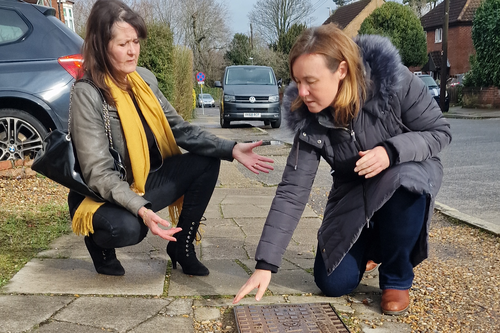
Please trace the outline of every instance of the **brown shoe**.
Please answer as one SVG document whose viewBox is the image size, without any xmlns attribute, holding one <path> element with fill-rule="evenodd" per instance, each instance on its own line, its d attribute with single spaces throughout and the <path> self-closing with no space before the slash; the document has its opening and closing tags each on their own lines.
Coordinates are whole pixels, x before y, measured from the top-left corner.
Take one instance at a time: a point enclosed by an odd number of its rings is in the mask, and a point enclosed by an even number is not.
<svg viewBox="0 0 500 333">
<path fill-rule="evenodd" d="M 376 263 L 372 260 L 368 260 L 366 264 L 365 274 L 366 273 L 370 273 L 375 270 L 378 266 L 379 264 Z"/>
<path fill-rule="evenodd" d="M 400 315 L 404 313 L 408 309 L 409 305 L 409 290 L 384 289 L 382 293 L 381 307 L 384 314 L 391 315 Z"/>
</svg>

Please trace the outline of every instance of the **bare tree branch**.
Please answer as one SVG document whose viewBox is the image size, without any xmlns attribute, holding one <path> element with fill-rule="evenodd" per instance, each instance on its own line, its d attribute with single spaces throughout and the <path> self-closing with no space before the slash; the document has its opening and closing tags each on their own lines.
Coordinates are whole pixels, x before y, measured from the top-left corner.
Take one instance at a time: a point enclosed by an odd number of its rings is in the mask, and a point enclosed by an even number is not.
<svg viewBox="0 0 500 333">
<path fill-rule="evenodd" d="M 281 36 L 287 32 L 293 24 L 305 23 L 312 13 L 312 8 L 310 0 L 258 0 L 249 15 L 250 22 L 252 22 L 259 33 L 270 43 L 276 42 L 279 38 Z"/>
</svg>

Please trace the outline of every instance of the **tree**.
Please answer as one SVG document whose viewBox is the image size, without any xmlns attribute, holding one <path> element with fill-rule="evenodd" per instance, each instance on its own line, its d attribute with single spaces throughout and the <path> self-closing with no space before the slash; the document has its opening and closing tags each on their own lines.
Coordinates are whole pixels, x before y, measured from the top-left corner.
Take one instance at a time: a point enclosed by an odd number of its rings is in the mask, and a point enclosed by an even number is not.
<svg viewBox="0 0 500 333">
<path fill-rule="evenodd" d="M 500 88 L 500 36 L 498 32 L 500 31 L 500 0 L 484 0 L 476 11 L 473 21 L 472 34 L 472 39 L 476 52 L 475 56 L 471 56 L 471 69 L 464 78 L 464 86 L 473 86 L 482 87 L 495 86 Z"/>
<path fill-rule="evenodd" d="M 374 10 L 363 22 L 358 32 L 360 34 L 376 34 L 389 37 L 391 41 L 399 51 L 402 61 L 405 66 L 421 66 L 427 62 L 427 52 L 426 37 L 418 17 L 413 13 L 411 9 L 395 2 L 387 2 L 380 7 Z"/>
<path fill-rule="evenodd" d="M 225 54 L 219 50 L 225 50 L 230 39 L 230 33 L 226 18 L 228 17 L 227 8 L 215 0 L 185 0 L 178 1 L 179 11 L 177 29 L 174 33 L 175 41 L 179 44 L 187 46 L 193 51 L 193 67 L 194 71 L 201 71 L 205 73 L 207 84 L 211 84 L 215 80 L 214 73 L 220 72 L 220 68 L 214 66 L 214 64 L 220 64 Z"/>
<path fill-rule="evenodd" d="M 346 5 L 350 3 L 351 3 L 352 0 L 333 0 L 333 1 L 336 5 L 337 7 L 341 7 Z"/>
<path fill-rule="evenodd" d="M 276 42 L 290 29 L 293 24 L 297 24 L 304 23 L 310 16 L 312 12 L 312 7 L 309 0 L 258 0 L 249 15 L 250 22 L 254 25 L 255 29 L 270 43 Z"/>
<path fill-rule="evenodd" d="M 159 24 L 150 24 L 147 26 L 148 32 L 148 38 L 141 42 L 141 50 L 138 65 L 147 68 L 153 72 L 158 80 L 158 86 L 168 100 L 173 100 L 174 96 L 174 88 L 173 83 L 175 82 L 174 78 L 173 57 L 173 38 L 172 33 L 167 26 Z"/>
<path fill-rule="evenodd" d="M 430 0 L 403 0 L 403 4 L 408 5 L 419 18 L 426 14 L 431 5 L 429 1 Z"/>
<path fill-rule="evenodd" d="M 292 25 L 288 31 L 279 37 L 277 43 L 273 45 L 275 45 L 274 49 L 288 56 L 293 45 L 299 36 L 306 28 L 306 24 L 298 24 L 296 23 Z"/>
<path fill-rule="evenodd" d="M 75 32 L 83 38 L 85 35 L 86 26 L 86 22 L 90 13 L 92 7 L 97 0 L 77 0 L 74 4 L 74 8 L 73 12 L 74 14 Z"/>
<path fill-rule="evenodd" d="M 250 40 L 248 36 L 244 34 L 236 33 L 233 38 L 228 50 L 225 55 L 225 59 L 230 62 L 231 65 L 245 65 L 249 64 L 249 59 L 251 56 L 251 49 Z"/>
</svg>

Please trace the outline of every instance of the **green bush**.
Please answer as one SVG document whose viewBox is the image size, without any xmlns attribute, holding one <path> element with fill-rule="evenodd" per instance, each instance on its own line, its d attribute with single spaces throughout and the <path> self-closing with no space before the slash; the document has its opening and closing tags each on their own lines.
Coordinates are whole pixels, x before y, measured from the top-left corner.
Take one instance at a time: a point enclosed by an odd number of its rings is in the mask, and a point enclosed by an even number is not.
<svg viewBox="0 0 500 333">
<path fill-rule="evenodd" d="M 358 32 L 360 34 L 374 34 L 387 36 L 399 51 L 402 61 L 405 66 L 421 66 L 427 62 L 427 47 L 425 34 L 419 19 L 409 7 L 395 2 L 386 2 L 380 7 L 374 10 L 363 22 Z"/>
<path fill-rule="evenodd" d="M 171 31 L 168 26 L 157 23 L 148 24 L 148 38 L 141 42 L 141 52 L 138 65 L 146 68 L 152 71 L 158 80 L 159 88 L 168 100 L 172 101 L 174 97 L 174 87 L 175 83 L 174 76 L 173 36 Z"/>
<path fill-rule="evenodd" d="M 181 46 L 176 46 L 173 51 L 174 79 L 174 93 L 171 102 L 172 105 L 181 116 L 186 120 L 192 119 L 193 101 L 192 93 L 193 87 L 193 56 L 192 52 L 189 48 Z"/>
<path fill-rule="evenodd" d="M 493 86 L 500 87 L 500 53 L 500 0 L 484 0 L 476 11 L 473 21 L 472 34 L 472 38 L 476 53 L 470 59 L 471 69 L 464 78 L 464 85 L 468 87 L 484 87 Z"/>
</svg>

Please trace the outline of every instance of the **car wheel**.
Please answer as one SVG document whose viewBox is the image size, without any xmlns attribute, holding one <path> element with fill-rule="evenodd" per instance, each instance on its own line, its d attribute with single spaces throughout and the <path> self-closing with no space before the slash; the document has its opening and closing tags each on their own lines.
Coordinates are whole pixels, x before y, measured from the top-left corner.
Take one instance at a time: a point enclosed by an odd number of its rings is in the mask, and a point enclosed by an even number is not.
<svg viewBox="0 0 500 333">
<path fill-rule="evenodd" d="M 277 119 L 279 120 L 273 121 L 271 123 L 272 128 L 279 128 L 281 124 L 281 118 Z"/>
<path fill-rule="evenodd" d="M 34 158 L 35 154 L 42 146 L 43 141 L 48 133 L 44 126 L 34 117 L 27 112 L 15 109 L 0 109 L 0 161 L 31 158 Z"/>
<path fill-rule="evenodd" d="M 220 124 L 222 128 L 228 128 L 230 124 L 230 121 L 225 120 L 223 117 L 223 112 L 220 112 Z"/>
</svg>

